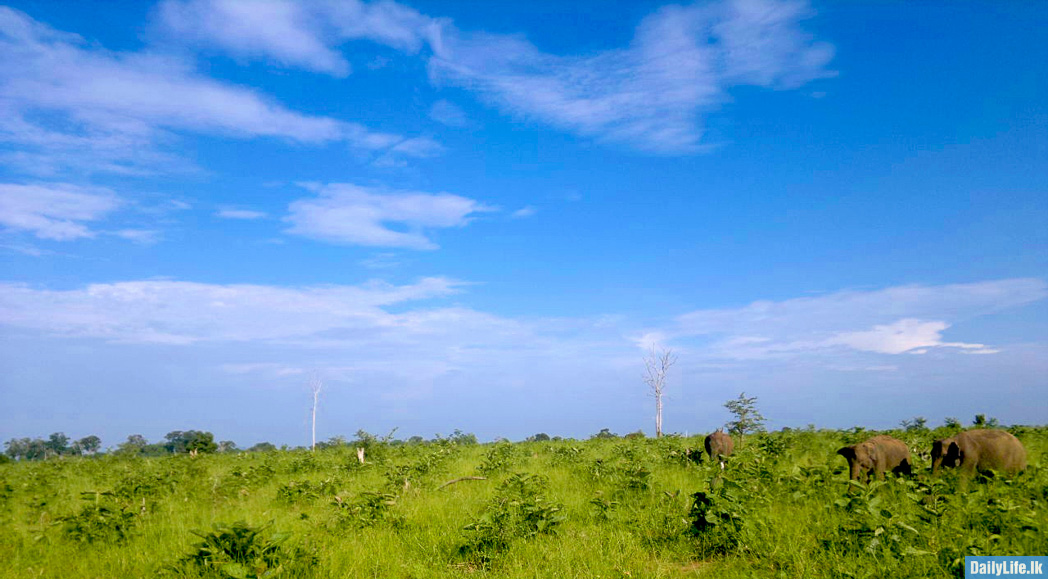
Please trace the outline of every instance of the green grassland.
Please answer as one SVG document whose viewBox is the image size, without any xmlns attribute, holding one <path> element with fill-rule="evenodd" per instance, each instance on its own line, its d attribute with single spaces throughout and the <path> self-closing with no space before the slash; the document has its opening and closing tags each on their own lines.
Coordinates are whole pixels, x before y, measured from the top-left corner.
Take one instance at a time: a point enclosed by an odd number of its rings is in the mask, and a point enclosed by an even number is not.
<svg viewBox="0 0 1048 579">
<path fill-rule="evenodd" d="M 914 451 L 915 476 L 865 484 L 847 482 L 846 462 L 835 450 L 875 434 L 867 431 L 790 430 L 747 436 L 723 472 L 716 463 L 691 461 L 687 450 L 701 448 L 701 437 L 619 438 L 469 445 L 444 439 L 418 444 L 392 444 L 368 437 L 365 465 L 350 444 L 312 452 L 299 450 L 149 458 L 117 455 L 0 464 L 0 578 L 232 577 L 387 578 L 460 577 L 962 577 L 964 555 L 1048 555 L 1048 474 L 1044 466 L 1048 427 L 1012 427 L 1029 452 L 1029 468 L 1023 474 L 963 480 L 955 471 L 934 478 L 928 473 L 930 442 L 951 431 L 889 431 Z"/>
</svg>

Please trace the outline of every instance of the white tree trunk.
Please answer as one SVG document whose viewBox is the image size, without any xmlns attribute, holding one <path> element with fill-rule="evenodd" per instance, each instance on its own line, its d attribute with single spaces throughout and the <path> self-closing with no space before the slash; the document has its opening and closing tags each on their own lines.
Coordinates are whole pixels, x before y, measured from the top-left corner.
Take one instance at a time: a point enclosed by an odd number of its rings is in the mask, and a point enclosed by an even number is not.
<svg viewBox="0 0 1048 579">
<path fill-rule="evenodd" d="M 312 436 L 311 451 L 315 451 L 316 441 L 316 415 L 318 404 L 319 394 L 323 385 L 318 373 L 315 370 L 311 375 L 309 384 L 313 397 L 312 409 L 311 413 L 312 421 Z"/>
<path fill-rule="evenodd" d="M 649 355 L 645 360 L 647 373 L 644 380 L 651 389 L 656 401 L 656 437 L 662 437 L 662 424 L 663 392 L 670 367 L 677 361 L 671 350 L 664 350 L 658 355 L 653 344 Z"/>
</svg>

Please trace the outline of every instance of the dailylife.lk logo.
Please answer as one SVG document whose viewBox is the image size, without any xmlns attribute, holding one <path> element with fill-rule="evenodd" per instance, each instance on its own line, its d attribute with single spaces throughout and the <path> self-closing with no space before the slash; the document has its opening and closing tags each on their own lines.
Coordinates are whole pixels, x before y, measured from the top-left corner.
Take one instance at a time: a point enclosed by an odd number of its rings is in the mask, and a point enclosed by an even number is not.
<svg viewBox="0 0 1048 579">
<path fill-rule="evenodd" d="M 1045 576 L 1045 569 L 1048 565 L 1048 556 L 993 556 L 977 557 L 965 557 L 965 578 L 986 577 L 1017 576 Z"/>
</svg>

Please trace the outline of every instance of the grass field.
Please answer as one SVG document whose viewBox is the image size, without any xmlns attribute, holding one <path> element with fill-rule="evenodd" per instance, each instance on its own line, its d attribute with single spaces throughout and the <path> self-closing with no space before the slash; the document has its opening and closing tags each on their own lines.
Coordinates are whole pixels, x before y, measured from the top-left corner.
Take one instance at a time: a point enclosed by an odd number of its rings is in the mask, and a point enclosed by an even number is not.
<svg viewBox="0 0 1048 579">
<path fill-rule="evenodd" d="M 965 480 L 953 472 L 931 478 L 927 454 L 933 439 L 951 433 L 945 430 L 889 431 L 914 450 L 915 477 L 864 485 L 847 482 L 846 462 L 835 450 L 873 435 L 868 431 L 791 430 L 747 436 L 723 473 L 716 464 L 692 462 L 686 451 L 702 447 L 701 437 L 626 438 L 462 445 L 445 439 L 419 444 L 391 444 L 368 438 L 365 464 L 359 464 L 353 444 L 311 452 L 300 450 L 147 458 L 115 455 L 0 464 L 0 578 L 230 577 L 403 578 L 479 576 L 502 577 L 961 577 L 964 555 L 1048 555 L 1048 475 L 1044 468 L 1048 427 L 1015 427 L 1010 429 L 1027 447 L 1030 466 L 1024 474 Z"/>
</svg>

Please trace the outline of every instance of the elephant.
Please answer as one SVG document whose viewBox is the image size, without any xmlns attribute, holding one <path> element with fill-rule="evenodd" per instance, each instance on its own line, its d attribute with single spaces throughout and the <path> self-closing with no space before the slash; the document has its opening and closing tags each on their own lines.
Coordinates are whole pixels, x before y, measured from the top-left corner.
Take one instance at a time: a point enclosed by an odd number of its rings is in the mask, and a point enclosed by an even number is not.
<svg viewBox="0 0 1048 579">
<path fill-rule="evenodd" d="M 1013 435 L 1003 430 L 989 429 L 977 429 L 962 432 L 954 436 L 934 442 L 932 448 L 932 474 L 938 474 L 940 467 L 959 467 L 962 473 L 973 475 L 977 471 L 997 470 L 1014 474 L 1026 468 L 1026 451 L 1021 442 Z"/>
<path fill-rule="evenodd" d="M 732 454 L 734 446 L 733 441 L 729 435 L 719 429 L 705 437 L 704 443 L 705 449 L 711 460 L 715 460 L 719 461 L 722 471 L 725 466 L 724 458 Z"/>
<path fill-rule="evenodd" d="M 848 460 L 851 480 L 859 480 L 864 477 L 868 483 L 872 474 L 878 480 L 883 480 L 885 472 L 890 471 L 897 474 L 911 475 L 910 452 L 906 444 L 899 440 L 887 435 L 878 435 L 858 444 L 841 448 L 836 452 Z"/>
</svg>

